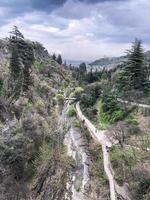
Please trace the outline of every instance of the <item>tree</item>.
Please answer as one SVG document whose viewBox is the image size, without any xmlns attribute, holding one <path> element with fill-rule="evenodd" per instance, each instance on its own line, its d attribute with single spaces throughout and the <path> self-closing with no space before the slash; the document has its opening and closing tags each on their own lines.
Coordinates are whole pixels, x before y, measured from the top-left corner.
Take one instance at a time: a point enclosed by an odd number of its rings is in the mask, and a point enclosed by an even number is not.
<svg viewBox="0 0 150 200">
<path fill-rule="evenodd" d="M 79 69 L 80 73 L 84 74 L 86 71 L 86 64 L 84 62 L 79 65 Z"/>
<path fill-rule="evenodd" d="M 128 127 L 124 122 L 120 121 L 116 123 L 109 128 L 109 131 L 112 135 L 112 143 L 118 141 L 121 146 L 122 148 L 125 142 L 125 139 L 128 137 L 129 133 L 129 129 Z"/>
<path fill-rule="evenodd" d="M 56 60 L 56 57 L 55 52 L 52 56 L 53 60 Z"/>
<path fill-rule="evenodd" d="M 25 38 L 24 37 L 23 34 L 19 31 L 17 27 L 15 26 L 13 30 L 13 31 L 10 32 L 12 35 L 9 40 L 9 44 L 11 53 L 10 67 L 11 75 L 10 73 L 11 79 L 10 84 L 12 88 L 12 94 L 13 92 L 15 97 L 16 96 L 15 94 L 19 95 L 22 90 L 25 91 L 27 91 L 32 82 L 30 74 L 31 72 L 31 68 L 34 61 L 34 54 L 32 44 L 23 39 Z"/>
<path fill-rule="evenodd" d="M 86 69 L 86 64 L 84 62 L 80 64 L 79 67 L 79 81 L 83 81 L 85 79 L 85 75 L 87 70 Z"/>
<path fill-rule="evenodd" d="M 62 58 L 60 54 L 59 54 L 56 61 L 59 62 L 57 63 L 61 65 L 62 63 Z"/>
<path fill-rule="evenodd" d="M 19 57 L 18 50 L 16 47 L 12 49 L 12 53 L 10 61 L 10 65 L 11 75 L 15 81 L 17 78 L 18 78 L 21 70 L 21 59 Z"/>
<path fill-rule="evenodd" d="M 142 44 L 141 40 L 136 39 L 132 46 L 131 50 L 128 51 L 128 53 L 127 58 L 128 58 L 127 62 L 125 62 L 121 72 L 118 84 L 119 86 L 119 90 L 121 90 L 123 89 L 124 91 L 129 90 L 133 90 L 131 89 L 138 90 L 142 90 L 146 89 L 149 85 L 147 77 L 147 69 L 144 60 L 144 55 L 143 51 Z"/>
<path fill-rule="evenodd" d="M 12 38 L 17 39 L 24 39 L 24 36 L 23 35 L 19 30 L 17 26 L 14 26 L 11 32 L 9 32 L 13 35 Z"/>
</svg>

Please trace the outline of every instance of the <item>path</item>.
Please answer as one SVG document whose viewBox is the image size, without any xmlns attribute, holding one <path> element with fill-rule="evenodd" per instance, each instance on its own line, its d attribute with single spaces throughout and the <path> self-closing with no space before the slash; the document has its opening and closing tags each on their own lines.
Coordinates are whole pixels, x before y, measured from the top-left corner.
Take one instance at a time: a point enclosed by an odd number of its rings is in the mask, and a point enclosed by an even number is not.
<svg viewBox="0 0 150 200">
<path fill-rule="evenodd" d="M 135 106 L 137 106 L 143 108 L 150 108 L 150 105 L 142 104 L 139 103 L 126 101 L 119 98 L 117 98 L 117 101 L 121 103 L 129 104 Z"/>
<path fill-rule="evenodd" d="M 110 147 L 112 146 L 112 142 L 110 141 L 108 137 L 106 137 L 105 132 L 107 131 L 101 131 L 97 130 L 91 122 L 83 115 L 81 110 L 80 108 L 79 101 L 76 105 L 76 109 L 78 118 L 84 123 L 84 126 L 86 126 L 95 142 L 97 143 L 97 142 L 101 144 L 102 146 L 103 155 L 104 169 L 109 181 L 110 190 L 110 194 L 111 200 L 116 200 L 117 198 L 117 197 L 116 193 L 123 197 L 126 200 L 130 200 L 130 199 L 127 194 L 127 193 L 124 188 L 125 187 L 120 187 L 116 182 L 114 178 L 114 173 L 112 169 L 110 160 L 108 148 L 106 147 Z"/>
</svg>

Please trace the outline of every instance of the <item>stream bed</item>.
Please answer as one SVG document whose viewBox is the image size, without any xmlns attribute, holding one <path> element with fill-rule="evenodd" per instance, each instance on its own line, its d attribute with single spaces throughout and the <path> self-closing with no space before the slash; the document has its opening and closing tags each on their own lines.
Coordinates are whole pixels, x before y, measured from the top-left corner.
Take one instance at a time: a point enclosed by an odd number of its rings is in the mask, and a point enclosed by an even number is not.
<svg viewBox="0 0 150 200">
<path fill-rule="evenodd" d="M 87 146 L 87 142 L 82 133 L 81 132 L 80 128 L 74 126 L 73 122 L 71 121 L 73 120 L 68 117 L 67 116 L 67 111 L 69 107 L 69 101 L 66 103 L 62 112 L 62 118 L 63 122 L 68 128 L 68 130 L 65 136 L 64 143 L 67 148 L 67 155 L 72 157 L 75 160 L 76 166 L 75 170 L 69 174 L 69 180 L 67 184 L 67 190 L 65 199 L 68 200 L 85 200 L 89 199 L 87 195 L 87 189 L 88 191 L 90 187 L 89 180 L 90 182 L 89 175 L 89 169 L 90 161 L 89 154 Z"/>
</svg>

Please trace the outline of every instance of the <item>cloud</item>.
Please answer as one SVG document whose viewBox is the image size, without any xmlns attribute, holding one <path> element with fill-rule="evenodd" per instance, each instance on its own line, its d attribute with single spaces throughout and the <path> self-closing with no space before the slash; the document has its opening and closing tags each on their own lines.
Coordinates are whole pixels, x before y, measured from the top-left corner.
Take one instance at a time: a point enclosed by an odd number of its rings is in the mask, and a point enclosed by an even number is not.
<svg viewBox="0 0 150 200">
<path fill-rule="evenodd" d="M 45 45 L 50 52 L 61 52 L 66 59 L 81 59 L 90 60 L 98 58 L 105 55 L 114 56 L 119 54 L 123 54 L 135 37 L 141 38 L 145 43 L 146 48 L 149 48 L 150 44 L 149 31 L 150 33 L 150 1 L 148 0 L 52 0 L 54 1 L 48 0 L 43 1 L 37 0 L 21 0 L 23 1 L 15 0 L 0 0 L 0 36 L 5 37 L 14 24 L 18 26 L 25 36 L 30 39 L 39 41 Z"/>
</svg>

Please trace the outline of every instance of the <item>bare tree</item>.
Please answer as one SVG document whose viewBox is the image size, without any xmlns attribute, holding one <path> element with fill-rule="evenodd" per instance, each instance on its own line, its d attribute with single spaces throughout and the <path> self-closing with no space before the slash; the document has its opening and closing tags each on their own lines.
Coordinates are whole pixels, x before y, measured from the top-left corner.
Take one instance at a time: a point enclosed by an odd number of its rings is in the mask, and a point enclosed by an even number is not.
<svg viewBox="0 0 150 200">
<path fill-rule="evenodd" d="M 121 146 L 123 148 L 125 141 L 125 140 L 128 136 L 129 132 L 129 130 L 125 123 L 120 121 L 118 122 L 109 128 L 110 134 L 111 134 L 111 138 L 112 142 L 114 142 L 118 141 L 118 142 Z"/>
</svg>

